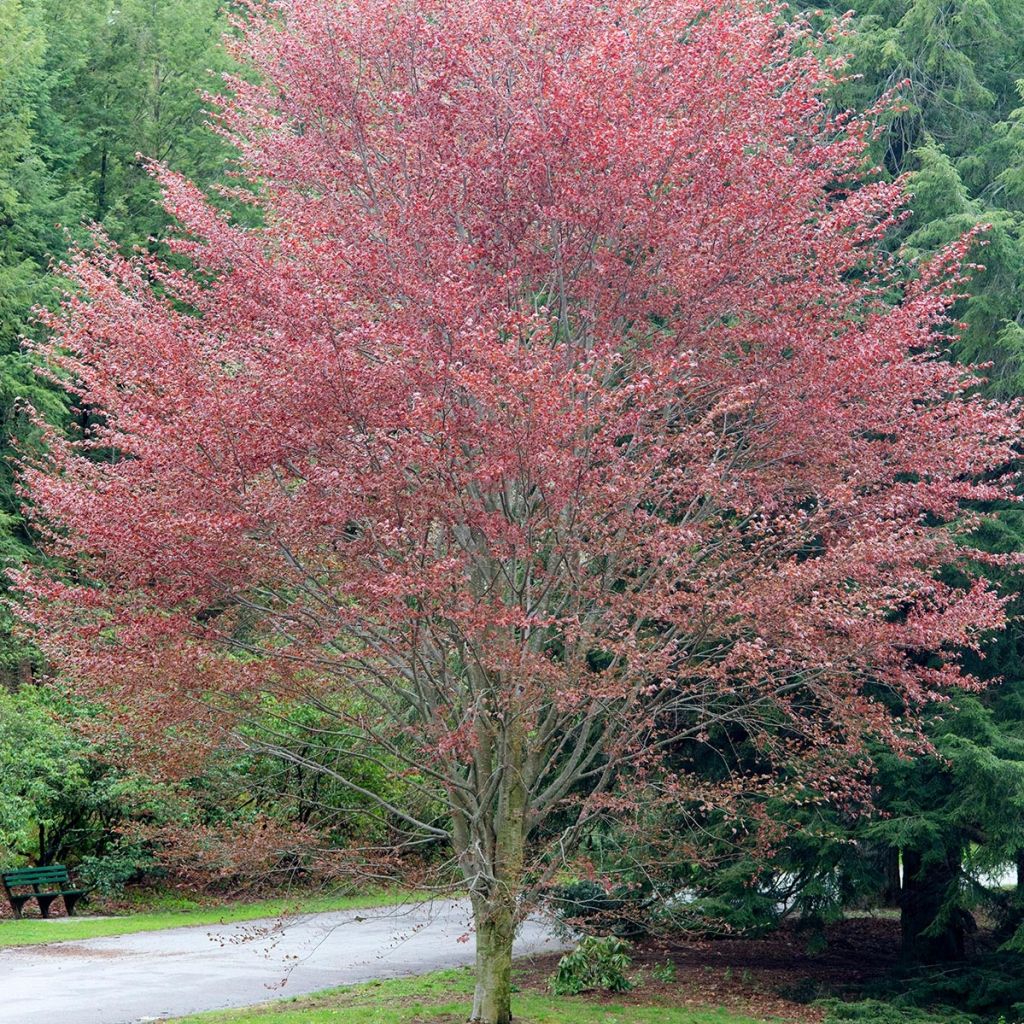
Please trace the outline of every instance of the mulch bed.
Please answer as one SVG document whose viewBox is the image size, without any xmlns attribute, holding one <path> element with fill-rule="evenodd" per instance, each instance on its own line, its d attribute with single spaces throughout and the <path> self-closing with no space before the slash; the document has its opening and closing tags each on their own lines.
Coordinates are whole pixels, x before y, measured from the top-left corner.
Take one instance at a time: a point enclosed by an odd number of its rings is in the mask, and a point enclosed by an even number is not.
<svg viewBox="0 0 1024 1024">
<path fill-rule="evenodd" d="M 838 922 L 827 930 L 827 945 L 820 953 L 808 951 L 808 934 L 790 926 L 760 938 L 684 939 L 652 939 L 636 944 L 633 951 L 634 973 L 640 983 L 632 992 L 621 994 L 590 993 L 588 997 L 622 1005 L 660 1003 L 676 1006 L 719 1005 L 754 1018 L 779 1019 L 797 1024 L 821 1024 L 826 1011 L 806 1004 L 820 996 L 855 996 L 862 985 L 892 968 L 898 953 L 899 927 L 898 921 L 867 918 Z M 548 983 L 556 967 L 558 955 L 537 958 L 522 966 L 517 982 L 521 988 L 548 992 Z M 674 981 L 658 981 L 649 970 L 671 961 L 676 966 Z"/>
</svg>

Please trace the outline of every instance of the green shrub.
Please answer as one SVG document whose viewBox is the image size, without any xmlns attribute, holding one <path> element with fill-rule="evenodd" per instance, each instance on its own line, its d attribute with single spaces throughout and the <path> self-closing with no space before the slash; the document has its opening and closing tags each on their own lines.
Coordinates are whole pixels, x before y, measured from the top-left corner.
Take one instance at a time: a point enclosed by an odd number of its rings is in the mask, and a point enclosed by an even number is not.
<svg viewBox="0 0 1024 1024">
<path fill-rule="evenodd" d="M 631 965 L 630 943 L 613 936 L 603 937 L 588 936 L 581 941 L 576 949 L 562 957 L 551 983 L 552 992 L 557 995 L 575 995 L 590 989 L 600 989 L 611 992 L 626 992 L 634 986 L 625 973 Z"/>
<path fill-rule="evenodd" d="M 153 860 L 141 847 L 133 845 L 118 845 L 103 856 L 89 856 L 82 858 L 77 871 L 78 877 L 91 890 L 103 896 L 111 897 L 120 895 L 128 883 L 137 880 L 144 869 Z"/>
<path fill-rule="evenodd" d="M 675 980 L 677 971 L 676 964 L 672 961 L 667 961 L 661 964 L 657 964 L 650 968 L 651 974 L 657 981 L 668 984 Z"/>
</svg>

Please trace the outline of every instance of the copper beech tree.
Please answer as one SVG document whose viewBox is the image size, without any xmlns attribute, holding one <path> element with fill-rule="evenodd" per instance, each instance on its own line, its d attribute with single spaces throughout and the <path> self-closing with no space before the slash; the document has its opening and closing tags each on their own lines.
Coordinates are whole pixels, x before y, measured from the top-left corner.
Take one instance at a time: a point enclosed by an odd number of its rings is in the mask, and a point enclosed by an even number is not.
<svg viewBox="0 0 1024 1024">
<path fill-rule="evenodd" d="M 162 167 L 165 206 L 180 224 L 171 259 L 121 255 L 102 241 L 69 264 L 70 289 L 42 357 L 91 415 L 92 427 L 22 468 L 33 516 L 59 567 L 19 578 L 26 618 L 55 664 L 136 730 L 216 744 L 267 696 L 319 709 L 318 744 L 345 737 L 354 756 L 404 766 L 415 801 L 379 800 L 405 837 L 449 844 L 472 898 L 478 954 L 473 1021 L 508 1022 L 512 936 L 533 892 L 557 871 L 592 816 L 611 806 L 622 816 L 653 794 L 686 802 L 700 783 L 659 769 L 659 752 L 728 723 L 770 756 L 807 757 L 822 792 L 849 787 L 867 739 L 912 745 L 916 710 L 949 686 L 965 684 L 956 655 L 1002 623 L 1001 601 L 981 582 L 943 583 L 966 502 L 1001 497 L 1021 427 L 1014 411 L 976 397 L 976 377 L 941 357 L 967 243 L 929 265 L 906 266 L 879 243 L 901 214 L 901 185 L 876 181 L 866 161 L 869 116 L 829 116 L 824 94 L 839 73 L 810 30 L 755 0 L 289 0 L 250 7 L 231 44 L 251 68 L 214 115 L 239 152 L 239 185 L 227 198 L 258 208 L 247 224 Z M 249 742 L 301 760 L 268 729 Z"/>
</svg>

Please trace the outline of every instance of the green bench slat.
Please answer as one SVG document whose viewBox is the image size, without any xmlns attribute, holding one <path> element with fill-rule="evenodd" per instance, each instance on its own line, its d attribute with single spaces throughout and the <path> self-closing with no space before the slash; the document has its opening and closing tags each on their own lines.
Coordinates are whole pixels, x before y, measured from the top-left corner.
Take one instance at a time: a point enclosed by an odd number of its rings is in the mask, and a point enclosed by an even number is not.
<svg viewBox="0 0 1024 1024">
<path fill-rule="evenodd" d="M 62 865 L 39 865 L 20 868 L 9 869 L 1 872 L 6 875 L 37 874 L 49 874 L 66 873 L 66 867 Z"/>
<path fill-rule="evenodd" d="M 67 873 L 65 867 L 61 865 L 45 865 L 12 869 L 2 872 L 6 876 L 17 876 L 29 874 L 60 874 Z"/>
<path fill-rule="evenodd" d="M 43 882 L 62 882 L 70 880 L 66 868 L 61 867 L 49 868 L 24 869 L 8 872 L 3 872 L 0 876 L 9 885 L 18 885 L 37 884 Z"/>
<path fill-rule="evenodd" d="M 42 917 L 48 917 L 50 907 L 56 900 L 63 898 L 66 912 L 71 916 L 79 899 L 87 897 L 86 890 L 70 888 L 71 884 L 69 873 L 64 865 L 48 865 L 40 867 L 13 869 L 0 872 L 0 879 L 17 918 L 22 917 L 22 908 L 33 899 L 37 900 Z M 32 887 L 35 891 L 27 893 L 14 893 L 12 889 L 22 889 Z"/>
<path fill-rule="evenodd" d="M 50 876 L 34 876 L 15 878 L 5 878 L 4 881 L 11 885 L 20 885 L 31 884 L 66 881 L 68 876 Z"/>
</svg>

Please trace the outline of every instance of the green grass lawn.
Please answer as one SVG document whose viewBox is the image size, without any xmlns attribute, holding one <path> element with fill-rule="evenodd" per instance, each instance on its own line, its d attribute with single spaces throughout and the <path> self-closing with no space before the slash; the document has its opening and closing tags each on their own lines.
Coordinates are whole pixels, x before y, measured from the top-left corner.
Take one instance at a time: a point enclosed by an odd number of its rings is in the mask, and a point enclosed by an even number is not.
<svg viewBox="0 0 1024 1024">
<path fill-rule="evenodd" d="M 293 897 L 223 905 L 198 905 L 185 900 L 176 900 L 169 908 L 159 907 L 115 917 L 93 918 L 86 916 L 70 918 L 10 920 L 0 921 L 0 948 L 118 935 L 194 925 L 226 924 L 291 913 L 305 913 L 384 906 L 425 898 L 420 895 L 398 890 L 373 890 L 352 894 L 307 896 L 298 894 Z"/>
<path fill-rule="evenodd" d="M 240 1010 L 215 1012 L 177 1019 L 177 1024 L 277 1024 L 464 1024 L 470 1004 L 473 980 L 468 968 L 434 973 L 423 977 L 358 985 Z M 534 991 L 516 992 L 513 1007 L 517 1024 L 757 1024 L 754 1018 L 737 1015 L 723 1009 L 671 1006 L 662 1001 L 645 1005 L 642 999 L 621 1003 L 578 997 L 557 997 Z"/>
</svg>

